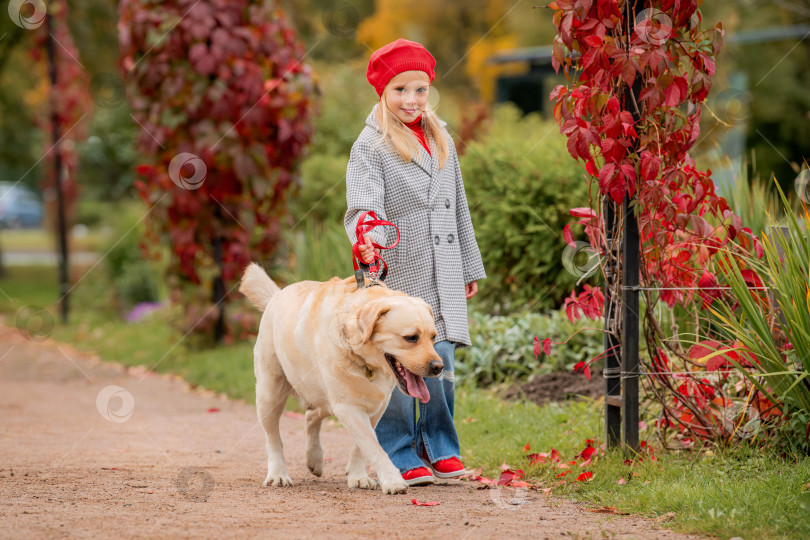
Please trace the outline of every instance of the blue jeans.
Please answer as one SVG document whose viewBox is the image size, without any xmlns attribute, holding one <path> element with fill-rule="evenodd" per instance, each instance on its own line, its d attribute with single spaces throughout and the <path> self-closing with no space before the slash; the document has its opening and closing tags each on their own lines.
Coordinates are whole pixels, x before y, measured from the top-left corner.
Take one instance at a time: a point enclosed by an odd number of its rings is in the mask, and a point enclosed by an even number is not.
<svg viewBox="0 0 810 540">
<path fill-rule="evenodd" d="M 425 404 L 419 403 L 420 408 L 419 421 L 416 420 L 416 399 L 395 388 L 387 408 L 377 425 L 375 431 L 382 448 L 386 451 L 394 465 L 403 473 L 409 470 L 425 466 L 419 457 L 426 450 L 430 463 L 453 457 L 460 459 L 460 446 L 453 421 L 454 413 L 454 362 L 456 343 L 448 341 L 441 341 L 433 345 L 445 365 L 442 374 L 438 377 L 424 378 L 431 399 Z"/>
</svg>

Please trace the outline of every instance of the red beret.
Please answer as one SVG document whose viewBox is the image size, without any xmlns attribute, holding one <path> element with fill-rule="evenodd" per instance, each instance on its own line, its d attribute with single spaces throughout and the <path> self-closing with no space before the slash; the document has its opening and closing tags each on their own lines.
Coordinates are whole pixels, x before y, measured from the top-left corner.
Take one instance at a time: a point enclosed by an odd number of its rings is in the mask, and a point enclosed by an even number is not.
<svg viewBox="0 0 810 540">
<path fill-rule="evenodd" d="M 436 64 L 435 58 L 429 53 L 425 47 L 418 43 L 404 39 L 399 39 L 380 48 L 372 53 L 367 70 L 367 79 L 381 97 L 385 87 L 391 79 L 402 72 L 414 70 L 423 71 L 428 75 L 431 82 L 435 79 L 434 68 Z"/>
</svg>

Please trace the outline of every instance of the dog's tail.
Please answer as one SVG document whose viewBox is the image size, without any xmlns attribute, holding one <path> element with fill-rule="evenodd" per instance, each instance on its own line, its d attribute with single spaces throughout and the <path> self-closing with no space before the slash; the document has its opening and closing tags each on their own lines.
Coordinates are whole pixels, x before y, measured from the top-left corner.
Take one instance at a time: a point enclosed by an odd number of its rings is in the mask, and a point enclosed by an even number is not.
<svg viewBox="0 0 810 540">
<path fill-rule="evenodd" d="M 267 274 L 262 267 L 255 263 L 251 263 L 245 270 L 239 289 L 240 292 L 244 294 L 259 311 L 264 311 L 270 300 L 280 289 Z"/>
</svg>

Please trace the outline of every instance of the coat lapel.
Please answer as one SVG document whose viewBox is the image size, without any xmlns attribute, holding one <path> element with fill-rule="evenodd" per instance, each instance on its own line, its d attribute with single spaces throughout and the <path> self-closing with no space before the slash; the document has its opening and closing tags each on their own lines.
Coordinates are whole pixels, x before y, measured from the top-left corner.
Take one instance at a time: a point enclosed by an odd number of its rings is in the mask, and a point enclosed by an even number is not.
<svg viewBox="0 0 810 540">
<path fill-rule="evenodd" d="M 432 158 L 424 148 L 420 145 L 419 147 L 420 153 L 412 158 L 412 161 L 418 165 L 419 167 L 423 169 L 425 173 L 432 177 Z"/>
<path fill-rule="evenodd" d="M 431 150 L 430 171 L 431 181 L 428 199 L 428 204 L 431 205 L 440 189 L 441 177 L 439 174 L 439 164 L 437 156 L 438 152 L 438 148 L 434 141 L 430 141 Z M 450 163 L 445 163 L 446 168 Z M 427 154 L 423 147 L 423 153 Z"/>
</svg>

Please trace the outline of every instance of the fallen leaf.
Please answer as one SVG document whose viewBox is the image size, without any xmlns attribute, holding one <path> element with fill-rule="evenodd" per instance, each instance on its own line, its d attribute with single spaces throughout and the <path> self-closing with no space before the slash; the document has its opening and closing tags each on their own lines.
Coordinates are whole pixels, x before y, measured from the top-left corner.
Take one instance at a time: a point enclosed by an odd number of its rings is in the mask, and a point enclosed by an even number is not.
<svg viewBox="0 0 810 540">
<path fill-rule="evenodd" d="M 568 474 L 571 474 L 572 472 L 571 470 L 567 470 L 555 476 L 555 478 L 559 478 L 564 476 Z"/>
<path fill-rule="evenodd" d="M 208 413 L 215 413 L 220 411 L 220 409 L 218 408 L 212 407 L 207 410 Z"/>
<path fill-rule="evenodd" d="M 500 468 L 505 471 L 511 469 L 511 466 L 509 465 L 504 461 L 501 465 Z"/>
<path fill-rule="evenodd" d="M 616 507 L 601 507 L 603 508 L 587 509 L 586 511 L 594 513 L 606 514 L 623 515 L 629 515 L 629 513 L 618 512 Z"/>
<path fill-rule="evenodd" d="M 477 421 L 477 419 L 469 417 L 464 419 L 463 420 L 464 423 L 469 423 Z"/>
<path fill-rule="evenodd" d="M 523 451 L 525 452 L 529 452 L 530 448 L 530 445 L 528 441 L 524 447 L 523 446 Z"/>
<path fill-rule="evenodd" d="M 619 479 L 617 483 L 618 485 L 622 485 L 626 484 L 626 481 L 624 477 L 623 477 Z"/>
<path fill-rule="evenodd" d="M 524 471 L 517 469 L 518 470 L 507 469 L 501 474 L 499 479 L 497 483 L 499 485 L 506 485 L 515 480 L 521 479 L 524 475 Z"/>
<path fill-rule="evenodd" d="M 581 451 L 578 455 L 578 457 L 580 457 L 585 461 L 589 461 L 593 455 L 597 453 L 597 451 L 594 447 L 590 446 L 587 446 L 586 448 Z"/>
<path fill-rule="evenodd" d="M 411 499 L 412 504 L 419 506 L 435 506 L 439 504 L 439 502 L 437 501 L 421 502 L 416 499 Z"/>
<path fill-rule="evenodd" d="M 529 488 L 533 487 L 533 485 L 525 481 L 521 480 L 515 480 L 506 485 L 509 487 L 524 488 Z"/>
<path fill-rule="evenodd" d="M 576 481 L 579 482 L 585 482 L 590 480 L 593 476 L 593 472 L 589 471 L 585 471 L 587 472 L 584 472 L 578 476 Z"/>
</svg>

